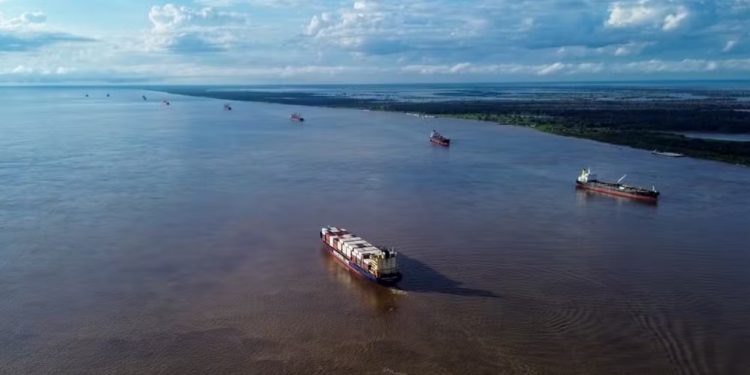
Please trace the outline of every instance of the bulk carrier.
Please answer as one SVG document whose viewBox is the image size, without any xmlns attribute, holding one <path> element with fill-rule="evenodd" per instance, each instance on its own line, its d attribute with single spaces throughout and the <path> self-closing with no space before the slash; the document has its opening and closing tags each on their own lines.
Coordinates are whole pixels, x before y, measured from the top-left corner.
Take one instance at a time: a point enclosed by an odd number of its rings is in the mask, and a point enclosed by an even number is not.
<svg viewBox="0 0 750 375">
<path fill-rule="evenodd" d="M 327 246 L 327 250 L 340 262 L 351 270 L 368 279 L 377 283 L 389 285 L 398 282 L 401 278 L 397 265 L 397 253 L 394 249 L 375 246 L 344 229 L 329 226 L 321 228 L 320 235 L 321 239 Z"/>
<path fill-rule="evenodd" d="M 653 187 L 649 189 L 622 184 L 620 183 L 625 176 L 624 176 L 614 183 L 601 181 L 597 180 L 596 175 L 591 173 L 590 169 L 583 169 L 576 181 L 576 187 L 583 189 L 610 195 L 624 197 L 642 201 L 656 203 L 660 193 Z"/>
</svg>

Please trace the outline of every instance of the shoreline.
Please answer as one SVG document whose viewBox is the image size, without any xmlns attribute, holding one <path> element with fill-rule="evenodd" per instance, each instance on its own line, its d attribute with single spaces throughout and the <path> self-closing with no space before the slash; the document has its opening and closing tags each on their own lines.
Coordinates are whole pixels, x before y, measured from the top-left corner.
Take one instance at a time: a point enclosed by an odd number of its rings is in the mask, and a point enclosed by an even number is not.
<svg viewBox="0 0 750 375">
<path fill-rule="evenodd" d="M 744 142 L 694 138 L 678 134 L 682 132 L 704 132 L 750 134 L 750 114 L 742 103 L 733 102 L 724 97 L 712 99 L 675 101 L 644 101 L 634 102 L 560 99 L 553 101 L 523 100 L 515 101 L 489 100 L 464 100 L 421 102 L 390 99 L 356 98 L 347 96 L 323 95 L 307 92 L 210 91 L 205 87 L 153 87 L 148 89 L 174 94 L 228 100 L 333 108 L 343 108 L 411 114 L 427 117 L 441 117 L 474 120 L 503 125 L 511 125 L 525 127 L 550 134 L 590 140 L 651 151 L 678 153 L 690 157 L 746 166 L 750 166 L 750 142 Z"/>
<path fill-rule="evenodd" d="M 624 146 L 652 152 L 656 151 L 681 154 L 681 156 L 690 157 L 703 160 L 711 160 L 750 168 L 750 157 L 743 155 L 734 155 L 730 153 L 722 154 L 715 154 L 695 148 L 691 148 L 689 144 L 696 144 L 700 146 L 711 145 L 734 148 L 745 148 L 750 147 L 750 142 L 744 141 L 736 141 L 691 137 L 677 133 L 654 131 L 617 130 L 605 127 L 599 128 L 570 128 L 543 122 L 520 122 L 497 120 L 487 120 L 479 119 L 472 115 L 455 114 L 443 116 L 453 118 L 487 122 L 499 125 L 523 127 L 550 134 L 567 137 L 590 140 L 618 146 Z"/>
</svg>

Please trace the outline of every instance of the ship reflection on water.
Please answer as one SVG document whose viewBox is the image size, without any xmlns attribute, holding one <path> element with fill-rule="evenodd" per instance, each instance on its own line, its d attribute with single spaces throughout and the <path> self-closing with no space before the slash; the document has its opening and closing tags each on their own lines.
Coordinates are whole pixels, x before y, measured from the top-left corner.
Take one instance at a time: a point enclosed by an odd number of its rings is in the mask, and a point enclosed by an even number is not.
<svg viewBox="0 0 750 375">
<path fill-rule="evenodd" d="M 325 248 L 321 247 L 321 254 L 328 274 L 348 290 L 357 295 L 358 298 L 376 311 L 382 313 L 390 313 L 396 311 L 398 306 L 398 301 L 405 293 L 396 288 L 383 286 L 362 278 L 340 264 L 329 254 Z"/>
</svg>

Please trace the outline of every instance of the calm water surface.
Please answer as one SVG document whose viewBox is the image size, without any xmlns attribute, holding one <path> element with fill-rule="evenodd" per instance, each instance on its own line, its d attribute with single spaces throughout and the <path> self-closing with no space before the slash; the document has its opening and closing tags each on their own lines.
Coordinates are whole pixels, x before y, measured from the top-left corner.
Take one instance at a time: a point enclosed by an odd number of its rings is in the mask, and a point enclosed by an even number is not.
<svg viewBox="0 0 750 375">
<path fill-rule="evenodd" d="M 0 89 L 0 374 L 238 373 L 405 374 L 509 373 L 600 374 L 750 374 L 750 169 L 716 162 L 656 157 L 645 151 L 549 135 L 522 128 L 448 119 L 422 119 L 399 114 L 233 102 L 234 112 L 223 111 L 221 101 L 130 90 L 105 91 L 74 89 Z M 322 252 L 317 230 L 327 224 L 345 226 L 374 243 L 399 247 L 404 278 L 398 290 L 372 285 L 348 273 Z M 572 183 L 580 168 L 588 166 L 608 180 L 628 173 L 627 182 L 660 188 L 664 196 L 657 206 L 577 192 Z M 430 146 L 426 136 L 434 127 L 454 139 L 451 149 Z M 287 121 L 294 110 L 306 116 L 304 125 Z M 158 103 L 164 97 L 172 101 L 170 108 Z"/>
</svg>

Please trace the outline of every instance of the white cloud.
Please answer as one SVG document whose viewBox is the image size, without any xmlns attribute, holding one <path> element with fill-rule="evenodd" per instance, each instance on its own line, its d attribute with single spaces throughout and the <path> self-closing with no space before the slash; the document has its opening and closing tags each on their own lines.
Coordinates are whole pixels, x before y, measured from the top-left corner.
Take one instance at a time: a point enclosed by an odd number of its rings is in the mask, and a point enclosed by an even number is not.
<svg viewBox="0 0 750 375">
<path fill-rule="evenodd" d="M 656 7 L 651 5 L 649 1 L 643 0 L 634 3 L 626 3 L 618 2 L 613 4 L 610 8 L 610 13 L 605 25 L 612 27 L 617 28 L 648 25 L 658 23 L 662 18 L 662 10 Z"/>
<path fill-rule="evenodd" d="M 374 1 L 370 0 L 356 0 L 348 7 L 313 15 L 304 29 L 304 33 L 321 48 L 336 47 L 348 51 L 366 55 L 383 55 L 432 50 L 447 50 L 452 47 L 461 48 L 467 45 L 466 41 L 479 38 L 488 23 L 480 16 L 454 11 L 461 4 L 447 3 L 438 4 L 434 1 L 418 0 L 404 2 L 393 0 Z"/>
<path fill-rule="evenodd" d="M 0 67 L 0 82 L 71 82 L 80 81 L 103 82 L 129 82 L 160 81 L 193 83 L 200 82 L 217 82 L 234 83 L 261 80 L 269 81 L 278 80 L 301 82 L 349 81 L 351 77 L 370 77 L 375 80 L 379 77 L 397 77 L 403 82 L 436 78 L 457 81 L 495 77 L 529 79 L 539 78 L 550 79 L 587 79 L 593 76 L 602 77 L 620 76 L 641 77 L 661 77 L 667 74 L 701 74 L 750 73 L 750 58 L 718 60 L 696 59 L 670 60 L 646 60 L 623 63 L 567 63 L 557 62 L 546 64 L 479 64 L 465 63 L 434 65 L 408 65 L 400 67 L 383 67 L 352 65 L 311 65 L 211 67 L 193 63 L 159 64 L 137 64 L 80 70 L 59 66 L 40 66 L 20 65 L 7 68 Z"/>
<path fill-rule="evenodd" d="M 634 42 L 631 42 L 616 46 L 615 51 L 614 49 L 613 55 L 618 57 L 627 56 L 637 55 L 641 53 L 647 46 L 653 45 L 653 43 L 647 42 L 642 42 L 638 43 Z"/>
<path fill-rule="evenodd" d="M 210 7 L 199 9 L 193 9 L 182 6 L 177 6 L 173 4 L 168 4 L 161 6 L 153 6 L 149 12 L 148 17 L 152 24 L 154 29 L 158 31 L 210 27 L 224 27 L 234 25 L 241 25 L 247 23 L 247 17 L 242 14 L 234 12 L 218 11 Z"/>
<path fill-rule="evenodd" d="M 152 28 L 146 38 L 146 44 L 147 50 L 165 50 L 182 53 L 201 52 L 213 52 L 227 49 L 238 40 L 239 32 L 249 23 L 246 15 L 233 12 L 219 11 L 209 7 L 200 9 L 194 9 L 182 6 L 177 6 L 173 4 L 167 4 L 162 6 L 153 6 L 150 10 L 148 15 Z"/>
<path fill-rule="evenodd" d="M 306 28 L 305 33 L 310 36 L 316 36 L 324 29 L 330 27 L 333 23 L 332 16 L 328 13 L 324 12 L 319 15 L 314 15 L 308 24 Z"/>
<path fill-rule="evenodd" d="M 609 9 L 609 15 L 605 23 L 606 27 L 615 28 L 652 27 L 658 27 L 665 31 L 669 31 L 677 29 L 687 20 L 690 14 L 689 10 L 684 6 L 678 5 L 671 1 L 639 0 L 635 2 L 617 2 L 611 5 Z"/>
<path fill-rule="evenodd" d="M 479 75 L 492 74 L 496 75 L 547 76 L 567 76 L 597 74 L 647 74 L 670 73 L 702 73 L 718 71 L 741 71 L 750 72 L 750 59 L 706 60 L 702 59 L 664 60 L 655 59 L 621 63 L 593 63 L 589 62 L 577 63 L 568 63 L 556 62 L 548 64 L 494 64 L 480 65 L 465 63 L 453 65 L 410 65 L 399 68 L 403 72 L 425 75 Z"/>
<path fill-rule="evenodd" d="M 51 30 L 47 27 L 46 22 L 47 18 L 45 14 L 40 12 L 26 12 L 16 17 L 6 18 L 0 13 L 0 52 L 22 52 L 34 50 L 44 47 L 59 43 L 72 42 L 83 42 L 92 41 L 92 39 L 63 32 Z"/>
<path fill-rule="evenodd" d="M 95 44 L 73 44 L 69 42 L 89 39 L 63 32 L 67 21 L 54 18 L 54 31 L 43 13 L 24 13 L 0 18 L 0 75 L 22 79 L 39 76 L 87 80 L 86 74 L 113 79 L 209 80 L 236 82 L 231 74 L 250 79 L 344 80 L 346 76 L 356 81 L 374 80 L 395 81 L 416 77 L 422 80 L 460 79 L 485 80 L 524 77 L 534 79 L 651 74 L 692 74 L 698 78 L 734 71 L 745 74 L 747 70 L 750 0 L 342 0 L 330 1 L 308 0 L 180 0 L 138 11 L 141 19 L 150 23 L 138 34 L 131 23 L 116 25 L 117 14 L 109 15 L 113 21 L 111 30 L 93 31 L 102 40 Z M 67 22 L 72 31 L 80 26 Z M 719 56 L 736 59 L 720 61 Z M 102 71 L 101 66 L 114 67 Z M 22 70 L 11 74 L 20 65 Z"/>
<path fill-rule="evenodd" d="M 737 44 L 738 42 L 738 40 L 734 39 L 727 41 L 722 49 L 722 52 L 728 52 L 732 51 Z"/>
<path fill-rule="evenodd" d="M 509 74 L 529 74 L 534 72 L 537 68 L 533 66 L 528 66 L 521 64 L 485 64 L 479 65 L 468 63 L 460 63 L 451 65 L 407 65 L 400 68 L 400 71 L 407 73 L 414 73 L 422 75 L 462 75 Z"/>
<path fill-rule="evenodd" d="M 602 72 L 605 68 L 604 64 L 591 63 L 567 64 L 559 62 L 547 64 L 482 64 L 460 63 L 452 65 L 408 65 L 401 68 L 401 72 L 416 73 L 423 75 L 500 75 L 543 76 L 563 74 L 572 74 L 595 73 Z"/>
<path fill-rule="evenodd" d="M 19 65 L 9 71 L 12 74 L 24 74 L 33 73 L 33 69 L 27 66 L 23 65 Z"/>
<path fill-rule="evenodd" d="M 676 61 L 662 60 L 656 60 L 640 61 L 622 64 L 612 64 L 609 71 L 616 73 L 700 73 L 707 73 L 719 70 L 726 71 L 742 71 L 746 72 L 750 71 L 750 59 L 706 60 L 708 59 L 685 59 Z"/>
<path fill-rule="evenodd" d="M 198 0 L 197 3 L 202 5 L 214 7 L 227 7 L 244 4 L 261 7 L 285 7 L 300 6 L 306 4 L 314 3 L 316 1 L 306 0 Z"/>
<path fill-rule="evenodd" d="M 39 75 L 43 76 L 56 75 L 60 76 L 70 73 L 71 69 L 64 67 L 60 66 L 54 67 L 37 67 L 21 64 L 9 69 L 0 69 L 0 78 L 4 75 L 15 76 L 30 76 Z"/>
<path fill-rule="evenodd" d="M 667 14 L 664 19 L 664 22 L 662 28 L 663 30 L 668 31 L 674 30 L 680 27 L 688 17 L 689 13 L 686 8 L 682 7 L 678 7 L 674 13 Z"/>
<path fill-rule="evenodd" d="M 542 76 L 547 75 L 558 73 L 566 69 L 566 65 L 560 62 L 555 62 L 555 63 L 544 66 L 539 69 L 538 68 L 537 74 Z"/>
<path fill-rule="evenodd" d="M 17 17 L 9 18 L 4 18 L 0 13 L 0 30 L 24 30 L 40 28 L 46 21 L 46 14 L 39 12 L 26 12 Z"/>
</svg>

